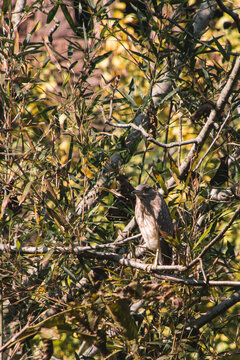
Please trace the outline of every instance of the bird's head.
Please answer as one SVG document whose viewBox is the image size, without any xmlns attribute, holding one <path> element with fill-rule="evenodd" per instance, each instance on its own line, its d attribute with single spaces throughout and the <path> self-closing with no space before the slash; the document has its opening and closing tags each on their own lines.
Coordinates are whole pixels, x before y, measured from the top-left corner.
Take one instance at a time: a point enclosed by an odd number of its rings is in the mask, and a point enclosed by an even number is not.
<svg viewBox="0 0 240 360">
<path fill-rule="evenodd" d="M 156 195 L 156 190 L 152 187 L 146 184 L 141 184 L 136 187 L 136 188 L 133 192 L 135 195 L 141 199 L 148 198 L 154 198 Z"/>
</svg>

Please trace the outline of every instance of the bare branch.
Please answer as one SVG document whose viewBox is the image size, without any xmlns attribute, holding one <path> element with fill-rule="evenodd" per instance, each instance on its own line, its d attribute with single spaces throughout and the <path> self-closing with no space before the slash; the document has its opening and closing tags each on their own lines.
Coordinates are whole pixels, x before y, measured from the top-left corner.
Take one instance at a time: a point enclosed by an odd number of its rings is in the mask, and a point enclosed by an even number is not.
<svg viewBox="0 0 240 360">
<path fill-rule="evenodd" d="M 30 325 L 30 321 L 28 321 L 26 325 L 17 333 L 8 341 L 0 348 L 0 352 L 3 352 L 7 347 L 12 346 L 13 342 L 14 344 L 16 340 L 28 329 Z"/>
<path fill-rule="evenodd" d="M 17 0 L 15 6 L 14 11 L 12 15 L 12 21 L 14 25 L 15 29 L 16 28 L 19 26 L 21 19 L 21 14 L 22 14 L 26 4 L 26 0 Z"/>
<path fill-rule="evenodd" d="M 209 147 L 198 163 L 194 169 L 195 172 L 200 166 L 205 158 L 209 153 L 218 139 L 225 125 L 230 118 L 230 114 L 228 114 L 225 119 L 220 128 L 217 134 L 214 138 L 214 139 Z"/>
<path fill-rule="evenodd" d="M 118 128 L 132 128 L 140 132 L 146 140 L 155 144 L 160 147 L 167 149 L 168 148 L 178 147 L 191 144 L 197 143 L 197 140 L 195 139 L 190 140 L 186 141 L 178 142 L 173 142 L 168 144 L 162 143 L 159 142 L 147 133 L 147 132 L 141 125 L 139 126 L 133 123 L 126 124 L 118 123 L 114 123 L 107 121 L 106 124 Z"/>
<path fill-rule="evenodd" d="M 220 94 L 216 104 L 216 108 L 212 109 L 207 121 L 200 132 L 196 138 L 197 142 L 192 147 L 179 169 L 180 176 L 184 174 L 190 166 L 191 162 L 195 155 L 195 153 L 200 151 L 213 127 L 219 116 L 223 110 L 226 103 L 233 90 L 238 79 L 240 74 L 240 55 L 236 60 L 235 64 L 229 77 L 226 84 Z M 174 185 L 175 181 L 173 177 L 167 182 L 167 186 L 170 187 Z"/>
<path fill-rule="evenodd" d="M 216 0 L 217 3 L 220 9 L 224 12 L 231 16 L 236 24 L 237 27 L 239 32 L 240 32 L 240 19 L 237 13 L 236 13 L 224 5 L 222 1 L 220 0 Z"/>
<path fill-rule="evenodd" d="M 115 248 L 122 245 L 127 242 L 130 241 L 134 240 L 142 236 L 140 235 L 142 234 L 139 234 L 132 236 L 124 239 L 124 238 L 119 237 L 115 242 L 97 245 L 89 246 L 77 246 L 72 249 L 68 247 L 61 247 L 59 246 L 54 248 L 46 247 L 40 247 L 30 246 L 22 247 L 19 249 L 15 246 L 11 246 L 0 244 L 0 251 L 8 251 L 12 253 L 31 254 L 45 254 L 52 250 L 53 248 L 55 253 L 68 254 L 72 253 L 78 254 L 83 253 L 90 250 L 97 250 L 107 248 Z"/>
<path fill-rule="evenodd" d="M 44 254 L 52 250 L 57 253 L 66 254 L 74 253 L 75 254 L 87 258 L 94 258 L 107 260 L 112 261 L 124 266 L 133 268 L 141 270 L 150 273 L 159 278 L 168 281 L 181 284 L 198 287 L 209 286 L 213 286 L 240 287 L 240 281 L 218 281 L 210 280 L 207 282 L 204 280 L 197 280 L 190 278 L 186 278 L 171 274 L 167 274 L 166 271 L 171 271 L 183 272 L 187 271 L 190 267 L 179 265 L 160 265 L 153 268 L 151 264 L 146 264 L 134 259 L 130 259 L 115 253 L 99 252 L 92 251 L 93 249 L 101 246 L 102 245 L 97 245 L 89 250 L 89 246 L 83 247 L 74 247 L 72 250 L 68 247 L 60 247 L 50 248 L 46 247 L 42 248 L 30 247 L 23 247 L 20 251 L 14 246 L 4 246 L 0 244 L 0 251 L 9 251 L 13 253 L 30 254 Z M 135 236 L 127 239 L 128 241 L 139 236 L 139 234 Z M 107 245 L 112 245 L 110 244 L 104 244 Z M 199 261 L 199 258 L 196 260 Z"/>
</svg>

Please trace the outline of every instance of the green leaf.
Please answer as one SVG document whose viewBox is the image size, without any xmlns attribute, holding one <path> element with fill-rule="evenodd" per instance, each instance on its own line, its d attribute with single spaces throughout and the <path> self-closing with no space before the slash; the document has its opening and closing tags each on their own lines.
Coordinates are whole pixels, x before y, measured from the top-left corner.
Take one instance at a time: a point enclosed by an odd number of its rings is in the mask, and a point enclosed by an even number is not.
<svg viewBox="0 0 240 360">
<path fill-rule="evenodd" d="M 52 21 L 56 14 L 58 10 L 59 6 L 60 5 L 55 5 L 49 12 L 47 18 L 47 24 L 48 24 Z"/>
<path fill-rule="evenodd" d="M 3 0 L 3 4 L 2 11 L 4 15 L 7 13 L 9 6 L 11 2 L 11 0 Z"/>
<path fill-rule="evenodd" d="M 168 190 L 165 184 L 165 182 L 160 174 L 161 173 L 159 173 L 153 169 L 153 172 L 154 176 L 164 192 L 165 196 L 166 195 L 168 194 Z"/>
<path fill-rule="evenodd" d="M 65 79 L 62 86 L 63 86 L 64 89 L 65 87 L 68 82 L 70 78 L 70 74 L 69 72 Z"/>
<path fill-rule="evenodd" d="M 74 32 L 75 33 L 77 33 L 77 29 L 71 16 L 68 10 L 66 5 L 62 3 L 61 4 L 61 9 L 67 21 Z"/>
<path fill-rule="evenodd" d="M 181 89 L 181 86 L 178 86 L 178 87 L 169 92 L 161 101 L 160 104 L 161 104 L 168 100 L 174 95 Z"/>
<path fill-rule="evenodd" d="M 109 56 L 112 52 L 113 51 L 108 51 L 108 52 L 102 55 L 97 56 L 97 57 L 92 59 L 91 62 L 91 63 L 95 68 L 96 64 L 97 64 L 104 60 L 105 58 L 109 57 Z"/>
<path fill-rule="evenodd" d="M 127 101 L 131 106 L 133 106 L 134 109 L 137 109 L 138 107 L 138 106 L 135 102 L 133 98 L 123 90 L 120 91 L 121 94 Z"/>
<path fill-rule="evenodd" d="M 24 201 L 29 193 L 31 189 L 31 187 L 33 183 L 33 181 L 29 181 L 25 187 L 23 192 L 19 200 L 19 205 L 21 205 Z"/>
<path fill-rule="evenodd" d="M 72 63 L 69 68 L 69 71 L 75 67 L 78 63 L 78 61 L 76 61 Z"/>
<path fill-rule="evenodd" d="M 17 238 L 16 242 L 16 246 L 19 251 L 21 250 L 21 244 L 19 240 Z"/>
<path fill-rule="evenodd" d="M 73 48 L 72 44 L 69 43 L 68 50 L 68 59 L 71 59 L 73 55 Z"/>
<path fill-rule="evenodd" d="M 194 244 L 193 250 L 197 248 L 200 243 L 208 236 L 211 231 L 213 227 L 215 227 L 217 220 L 213 221 L 212 221 L 210 225 L 207 229 L 201 236 L 195 245 Z"/>
<path fill-rule="evenodd" d="M 226 61 L 229 61 L 230 57 L 230 56 L 225 50 L 216 38 L 215 37 L 215 42 L 219 50 L 223 57 Z"/>
<path fill-rule="evenodd" d="M 177 178 L 181 177 L 180 176 L 178 167 L 174 160 L 170 154 L 169 152 L 168 154 L 168 158 L 169 156 L 171 170 L 176 174 Z"/>
<path fill-rule="evenodd" d="M 143 59 L 148 61 L 149 62 L 153 62 L 153 59 L 152 59 L 143 53 L 137 52 L 132 50 L 128 50 L 135 55 L 140 57 L 143 58 Z"/>
</svg>

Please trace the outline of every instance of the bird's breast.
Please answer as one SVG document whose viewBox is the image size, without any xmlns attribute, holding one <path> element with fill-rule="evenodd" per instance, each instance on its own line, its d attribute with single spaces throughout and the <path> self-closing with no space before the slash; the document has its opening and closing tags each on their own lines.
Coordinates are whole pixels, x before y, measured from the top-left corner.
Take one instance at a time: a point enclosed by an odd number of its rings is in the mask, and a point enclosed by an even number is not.
<svg viewBox="0 0 240 360">
<path fill-rule="evenodd" d="M 141 206 L 137 209 L 137 207 L 135 212 L 136 218 L 136 220 L 138 224 L 139 228 L 147 247 L 152 250 L 154 250 L 159 249 L 160 245 L 159 230 L 158 230 L 156 222 L 153 216 L 147 212 Z"/>
</svg>

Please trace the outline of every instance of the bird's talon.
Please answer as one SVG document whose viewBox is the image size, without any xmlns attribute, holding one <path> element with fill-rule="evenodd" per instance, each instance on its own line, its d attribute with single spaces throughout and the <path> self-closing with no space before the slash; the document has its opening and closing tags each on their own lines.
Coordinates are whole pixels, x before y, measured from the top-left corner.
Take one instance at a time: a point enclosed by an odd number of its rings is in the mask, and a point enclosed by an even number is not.
<svg viewBox="0 0 240 360">
<path fill-rule="evenodd" d="M 153 264 L 148 264 L 146 268 L 146 272 L 150 272 L 149 273 L 157 269 L 157 265 Z"/>
</svg>

